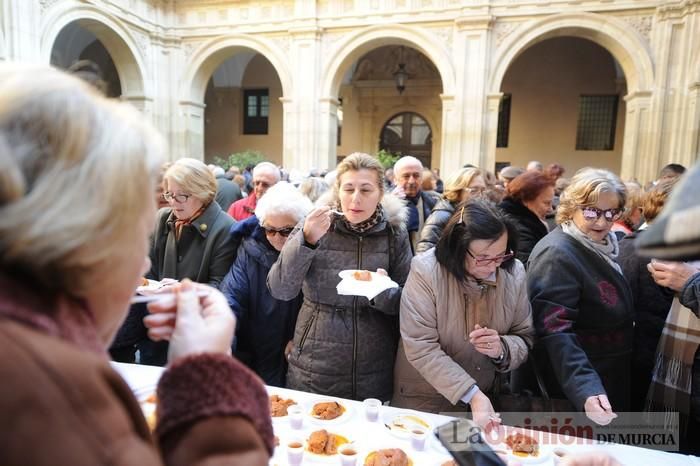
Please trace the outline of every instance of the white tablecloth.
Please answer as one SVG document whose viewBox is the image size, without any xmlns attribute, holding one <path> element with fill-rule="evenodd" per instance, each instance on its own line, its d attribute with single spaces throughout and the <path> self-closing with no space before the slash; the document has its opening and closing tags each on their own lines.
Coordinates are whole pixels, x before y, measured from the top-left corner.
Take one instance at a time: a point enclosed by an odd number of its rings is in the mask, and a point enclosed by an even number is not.
<svg viewBox="0 0 700 466">
<path fill-rule="evenodd" d="M 343 417 L 344 421 L 326 425 L 305 417 L 303 428 L 299 430 L 292 430 L 286 418 L 273 421 L 275 433 L 280 439 L 280 446 L 276 450 L 270 464 L 282 466 L 287 464 L 285 445 L 291 438 L 307 439 L 311 432 L 324 428 L 329 431 L 343 435 L 355 443 L 363 458 L 365 453 L 381 448 L 401 448 L 410 456 L 416 466 L 437 466 L 451 458 L 435 438 L 429 437 L 426 449 L 421 452 L 414 451 L 411 447 L 409 440 L 394 436 L 384 425 L 382 421 L 404 411 L 386 406 L 382 407 L 379 422 L 368 422 L 365 418 L 362 403 L 345 399 L 344 403 L 349 409 L 347 415 Z M 575 452 L 593 450 L 604 451 L 614 456 L 618 461 L 627 466 L 700 466 L 700 458 L 622 445 L 607 444 L 605 445 L 573 445 L 565 447 L 568 451 Z M 119 363 L 112 363 L 115 370 L 119 372 L 135 393 L 143 393 L 144 390 L 155 386 L 163 371 L 161 367 Z M 307 393 L 268 386 L 268 392 L 293 399 L 303 406 L 309 406 L 323 397 Z M 428 420 L 434 427 L 448 422 L 453 418 L 427 413 L 419 413 L 422 418 Z M 325 458 L 306 455 L 303 464 L 339 464 L 336 458 Z M 555 464 L 551 459 L 541 464 L 547 466 Z M 359 459 L 358 464 L 363 464 Z"/>
</svg>

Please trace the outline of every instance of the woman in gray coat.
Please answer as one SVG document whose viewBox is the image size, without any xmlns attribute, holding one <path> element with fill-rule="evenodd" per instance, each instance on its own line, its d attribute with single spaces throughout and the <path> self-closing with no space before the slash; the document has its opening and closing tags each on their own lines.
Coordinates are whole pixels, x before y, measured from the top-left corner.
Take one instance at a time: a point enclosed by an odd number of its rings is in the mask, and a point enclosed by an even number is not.
<svg viewBox="0 0 700 466">
<path fill-rule="evenodd" d="M 393 196 L 384 194 L 383 169 L 376 159 L 366 154 L 355 153 L 347 157 L 338 165 L 336 182 L 331 193 L 319 201 L 320 206 L 313 210 L 290 236 L 268 276 L 268 287 L 275 298 L 285 300 L 293 299 L 302 290 L 305 298 L 297 320 L 286 382 L 290 388 L 310 392 L 353 399 L 376 398 L 387 400 L 391 397 L 393 364 L 398 340 L 398 315 L 401 290 L 409 271 L 411 252 L 405 224 L 405 208 L 402 202 Z M 361 269 L 386 274 L 401 286 L 382 292 L 370 301 L 364 297 L 338 295 L 336 287 L 340 281 L 339 272 L 348 269 Z M 335 214 L 332 209 L 342 210 L 342 215 Z"/>
</svg>

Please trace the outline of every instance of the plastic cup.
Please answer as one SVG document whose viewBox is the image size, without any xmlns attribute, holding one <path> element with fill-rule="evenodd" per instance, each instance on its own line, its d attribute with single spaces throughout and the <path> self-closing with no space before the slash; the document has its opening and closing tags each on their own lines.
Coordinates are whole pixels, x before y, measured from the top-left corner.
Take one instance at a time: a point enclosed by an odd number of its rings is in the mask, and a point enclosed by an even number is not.
<svg viewBox="0 0 700 466">
<path fill-rule="evenodd" d="M 414 450 L 419 451 L 423 451 L 425 448 L 427 437 L 427 433 L 425 430 L 417 428 L 413 428 L 410 433 L 411 445 Z"/>
<path fill-rule="evenodd" d="M 341 446 L 338 450 L 338 455 L 340 459 L 340 466 L 356 466 L 358 455 L 356 447 L 352 444 L 346 444 Z"/>
<path fill-rule="evenodd" d="M 303 424 L 303 410 L 301 406 L 297 405 L 292 405 L 287 408 L 287 413 L 289 417 L 291 428 L 297 430 L 302 428 Z"/>
<path fill-rule="evenodd" d="M 365 414 L 367 421 L 372 422 L 376 422 L 379 418 L 379 411 L 382 404 L 380 400 L 372 398 L 368 398 L 363 401 L 364 408 Z"/>
<path fill-rule="evenodd" d="M 294 466 L 298 466 L 302 464 L 304 453 L 304 441 L 301 439 L 295 439 L 290 440 L 287 444 L 287 451 L 288 461 L 289 465 Z"/>
</svg>

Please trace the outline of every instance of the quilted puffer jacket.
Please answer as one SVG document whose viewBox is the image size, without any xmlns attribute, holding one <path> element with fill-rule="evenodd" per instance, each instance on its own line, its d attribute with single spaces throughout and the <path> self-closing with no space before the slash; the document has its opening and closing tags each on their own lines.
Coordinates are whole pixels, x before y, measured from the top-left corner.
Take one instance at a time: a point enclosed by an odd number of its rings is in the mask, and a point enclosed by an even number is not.
<svg viewBox="0 0 700 466">
<path fill-rule="evenodd" d="M 401 292 L 409 271 L 412 254 L 405 225 L 406 211 L 402 201 L 388 194 L 381 200 L 386 219 L 363 234 L 352 233 L 343 224 L 342 220 L 336 220 L 314 249 L 305 244 L 301 223 L 290 236 L 268 276 L 268 287 L 275 298 L 282 300 L 293 299 L 302 289 L 304 300 L 297 319 L 287 377 L 288 388 L 353 399 L 378 398 L 386 401 L 391 397 L 393 367 L 398 341 L 398 315 Z M 374 271 L 378 268 L 384 268 L 399 287 L 382 292 L 371 301 L 364 297 L 344 296 L 338 295 L 336 287 L 340 281 L 339 272 L 348 269 L 362 269 Z M 331 194 L 318 202 L 332 204 L 336 201 Z"/>
</svg>

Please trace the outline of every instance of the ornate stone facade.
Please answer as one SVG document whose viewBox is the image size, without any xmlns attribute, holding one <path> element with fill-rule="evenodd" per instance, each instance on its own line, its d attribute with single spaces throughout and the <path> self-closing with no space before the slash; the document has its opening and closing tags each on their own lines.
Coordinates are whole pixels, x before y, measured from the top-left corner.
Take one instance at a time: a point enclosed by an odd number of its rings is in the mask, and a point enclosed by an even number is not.
<svg viewBox="0 0 700 466">
<path fill-rule="evenodd" d="M 502 82 L 508 68 L 525 50 L 543 40 L 564 35 L 582 38 L 600 45 L 614 57 L 624 77 L 627 94 L 624 99 L 626 115 L 620 169 L 623 177 L 649 181 L 666 162 L 690 164 L 698 159 L 698 87 L 700 83 L 700 0 L 486 0 L 478 2 L 467 0 L 234 0 L 0 0 L 0 11 L 9 12 L 0 26 L 0 60 L 49 60 L 58 32 L 70 22 L 79 21 L 103 43 L 115 62 L 125 97 L 148 113 L 170 141 L 172 157 L 203 155 L 205 85 L 218 65 L 241 51 L 254 51 L 266 57 L 279 76 L 283 94 L 282 151 L 279 162 L 301 169 L 329 166 L 335 162 L 336 105 L 346 72 L 364 55 L 383 46 L 403 46 L 416 50 L 429 62 L 420 64 L 420 70 L 432 68 L 441 81 L 434 101 L 441 105 L 438 128 L 433 135 L 435 166 L 446 172 L 470 162 L 490 168 L 496 163 L 494 100 L 500 95 Z M 390 104 L 408 111 L 413 96 Z M 362 135 L 373 145 L 374 136 Z M 393 107 L 379 110 L 391 114 Z"/>
</svg>

